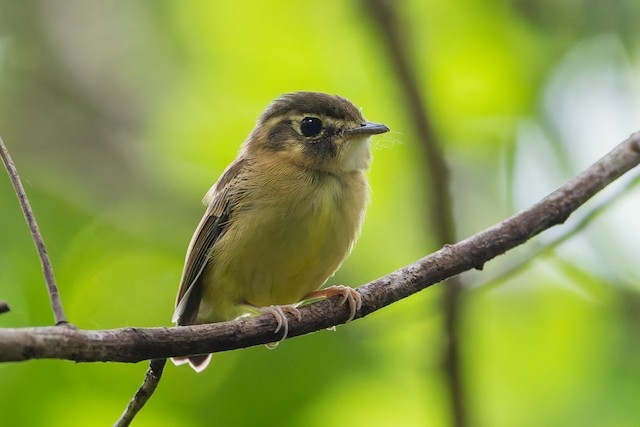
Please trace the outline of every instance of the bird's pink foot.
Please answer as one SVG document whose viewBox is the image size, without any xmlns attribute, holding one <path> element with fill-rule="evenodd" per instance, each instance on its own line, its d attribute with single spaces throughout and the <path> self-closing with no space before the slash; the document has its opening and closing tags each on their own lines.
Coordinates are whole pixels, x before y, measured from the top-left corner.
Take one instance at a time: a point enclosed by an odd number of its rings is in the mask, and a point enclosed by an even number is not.
<svg viewBox="0 0 640 427">
<path fill-rule="evenodd" d="M 353 320 L 357 312 L 362 306 L 362 298 L 359 292 L 350 287 L 341 285 L 336 285 L 312 292 L 306 295 L 303 299 L 326 298 L 338 295 L 342 296 L 340 303 L 341 304 L 348 302 L 350 310 L 350 315 L 347 321 Z"/>
<path fill-rule="evenodd" d="M 262 314 L 270 314 L 275 318 L 277 325 L 273 333 L 277 333 L 281 330 L 283 330 L 283 336 L 276 342 L 265 344 L 266 348 L 272 349 L 276 348 L 279 342 L 287 338 L 289 329 L 289 322 L 285 313 L 292 314 L 299 322 L 301 319 L 301 314 L 295 305 L 274 305 L 261 307 L 246 303 L 246 306 L 252 310 L 256 310 Z"/>
</svg>

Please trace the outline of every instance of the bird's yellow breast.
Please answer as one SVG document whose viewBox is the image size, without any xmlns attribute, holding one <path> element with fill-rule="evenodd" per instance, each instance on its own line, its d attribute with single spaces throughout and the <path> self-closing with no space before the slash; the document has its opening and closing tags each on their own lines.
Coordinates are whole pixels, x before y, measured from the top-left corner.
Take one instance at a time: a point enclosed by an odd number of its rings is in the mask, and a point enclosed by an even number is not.
<svg viewBox="0 0 640 427">
<path fill-rule="evenodd" d="M 228 229 L 216 244 L 207 267 L 203 273 L 204 293 L 198 317 L 200 321 L 217 321 L 231 319 L 242 313 L 237 306 L 245 302 L 258 306 L 297 303 L 308 293 L 321 287 L 330 276 L 334 274 L 350 250 L 361 226 L 368 197 L 366 180 L 361 170 L 336 175 L 311 171 L 291 165 L 283 168 L 280 164 L 278 173 L 270 173 L 270 181 L 247 187 L 241 201 L 232 212 Z"/>
</svg>

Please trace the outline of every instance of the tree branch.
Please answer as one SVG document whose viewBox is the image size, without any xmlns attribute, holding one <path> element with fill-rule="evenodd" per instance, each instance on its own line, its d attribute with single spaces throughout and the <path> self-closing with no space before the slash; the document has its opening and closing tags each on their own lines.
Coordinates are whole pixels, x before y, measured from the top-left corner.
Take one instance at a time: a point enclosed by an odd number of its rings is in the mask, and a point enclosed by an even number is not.
<svg viewBox="0 0 640 427">
<path fill-rule="evenodd" d="M 556 248 L 576 235 L 583 230 L 612 206 L 613 204 L 624 196 L 632 189 L 640 184 L 640 175 L 638 175 L 622 189 L 615 194 L 602 201 L 595 207 L 585 215 L 568 231 L 543 245 L 541 244 L 531 252 L 527 254 L 525 259 L 509 267 L 495 277 L 487 280 L 484 282 L 472 285 L 468 287 L 470 291 L 477 291 L 486 292 L 494 289 L 513 277 L 522 272 L 530 263 L 551 252 Z"/>
<path fill-rule="evenodd" d="M 14 163 L 1 137 L 0 138 L 0 156 L 6 168 L 15 191 L 38 252 L 49 294 L 56 325 L 68 324 L 59 294 L 52 268 L 44 242 L 28 199 Z"/>
<path fill-rule="evenodd" d="M 154 359 L 150 361 L 149 367 L 146 372 L 145 378 L 142 384 L 127 406 L 124 412 L 114 425 L 114 427 L 125 427 L 129 426 L 133 419 L 146 403 L 154 392 L 161 378 L 167 359 Z"/>
<path fill-rule="evenodd" d="M 580 206 L 614 180 L 640 163 L 640 132 L 636 132 L 589 168 L 536 204 L 496 225 L 458 243 L 446 246 L 434 253 L 412 264 L 358 288 L 364 304 L 355 317 L 362 317 L 448 278 L 470 269 L 481 269 L 486 262 L 533 237 L 546 229 L 563 222 Z M 45 327 L 0 329 L 0 362 L 48 358 L 65 359 L 81 362 L 112 361 L 119 362 L 137 362 L 145 360 L 223 351 L 273 342 L 276 322 L 272 315 L 265 315 L 228 322 L 168 328 L 125 328 L 109 330 L 80 330 L 69 328 Z M 290 319 L 289 337 L 293 337 L 327 328 L 345 322 L 349 315 L 348 307 L 338 304 L 338 296 L 301 307 L 302 320 Z"/>
<path fill-rule="evenodd" d="M 426 195 L 424 200 L 430 200 L 430 216 L 428 224 L 436 242 L 440 246 L 456 241 L 456 230 L 453 212 L 454 208 L 451 192 L 451 175 L 442 149 L 442 145 L 433 126 L 427 105 L 422 99 L 419 81 L 414 70 L 409 50 L 410 38 L 405 34 L 396 9 L 400 3 L 389 0 L 367 0 L 365 4 L 379 27 L 387 48 L 389 61 L 394 68 L 403 93 L 402 99 L 406 102 L 406 115 L 411 118 L 418 138 L 418 143 L 428 184 L 424 186 Z M 446 337 L 440 363 L 444 367 L 450 399 L 452 425 L 458 427 L 467 426 L 467 405 L 461 362 L 461 350 L 462 284 L 458 277 L 452 277 L 446 284 L 442 298 L 443 322 Z"/>
</svg>

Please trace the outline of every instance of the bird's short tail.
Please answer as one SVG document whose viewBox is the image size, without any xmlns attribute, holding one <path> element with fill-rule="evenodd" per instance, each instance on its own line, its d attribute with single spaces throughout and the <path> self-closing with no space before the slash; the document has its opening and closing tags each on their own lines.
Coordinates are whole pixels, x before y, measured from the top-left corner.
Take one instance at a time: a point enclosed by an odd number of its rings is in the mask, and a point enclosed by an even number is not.
<svg viewBox="0 0 640 427">
<path fill-rule="evenodd" d="M 194 355 L 186 357 L 175 357 L 171 358 L 172 362 L 177 366 L 179 366 L 188 363 L 197 373 L 201 372 L 206 369 L 210 362 L 212 354 L 204 354 L 200 355 Z"/>
</svg>

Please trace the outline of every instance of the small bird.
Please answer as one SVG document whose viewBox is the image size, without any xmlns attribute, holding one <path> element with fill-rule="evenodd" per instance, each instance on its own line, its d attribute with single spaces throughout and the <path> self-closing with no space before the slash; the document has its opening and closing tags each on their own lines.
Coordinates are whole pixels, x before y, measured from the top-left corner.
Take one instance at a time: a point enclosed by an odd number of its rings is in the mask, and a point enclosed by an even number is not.
<svg viewBox="0 0 640 427">
<path fill-rule="evenodd" d="M 276 334 L 282 329 L 284 339 L 289 331 L 286 312 L 300 319 L 296 305 L 308 299 L 341 295 L 343 304 L 348 301 L 351 321 L 362 304 L 360 294 L 348 286 L 333 286 L 319 290 L 346 258 L 359 234 L 369 196 L 368 184 L 364 172 L 370 165 L 370 136 L 390 131 L 386 125 L 366 121 L 358 108 L 345 98 L 317 92 L 297 92 L 282 95 L 269 105 L 242 146 L 238 155 L 208 192 L 203 201 L 207 208 L 189 244 L 172 321 L 179 326 L 226 321 L 252 312 L 272 314 L 277 321 Z M 175 364 L 188 363 L 197 373 L 207 368 L 211 354 L 172 358 Z"/>
</svg>

